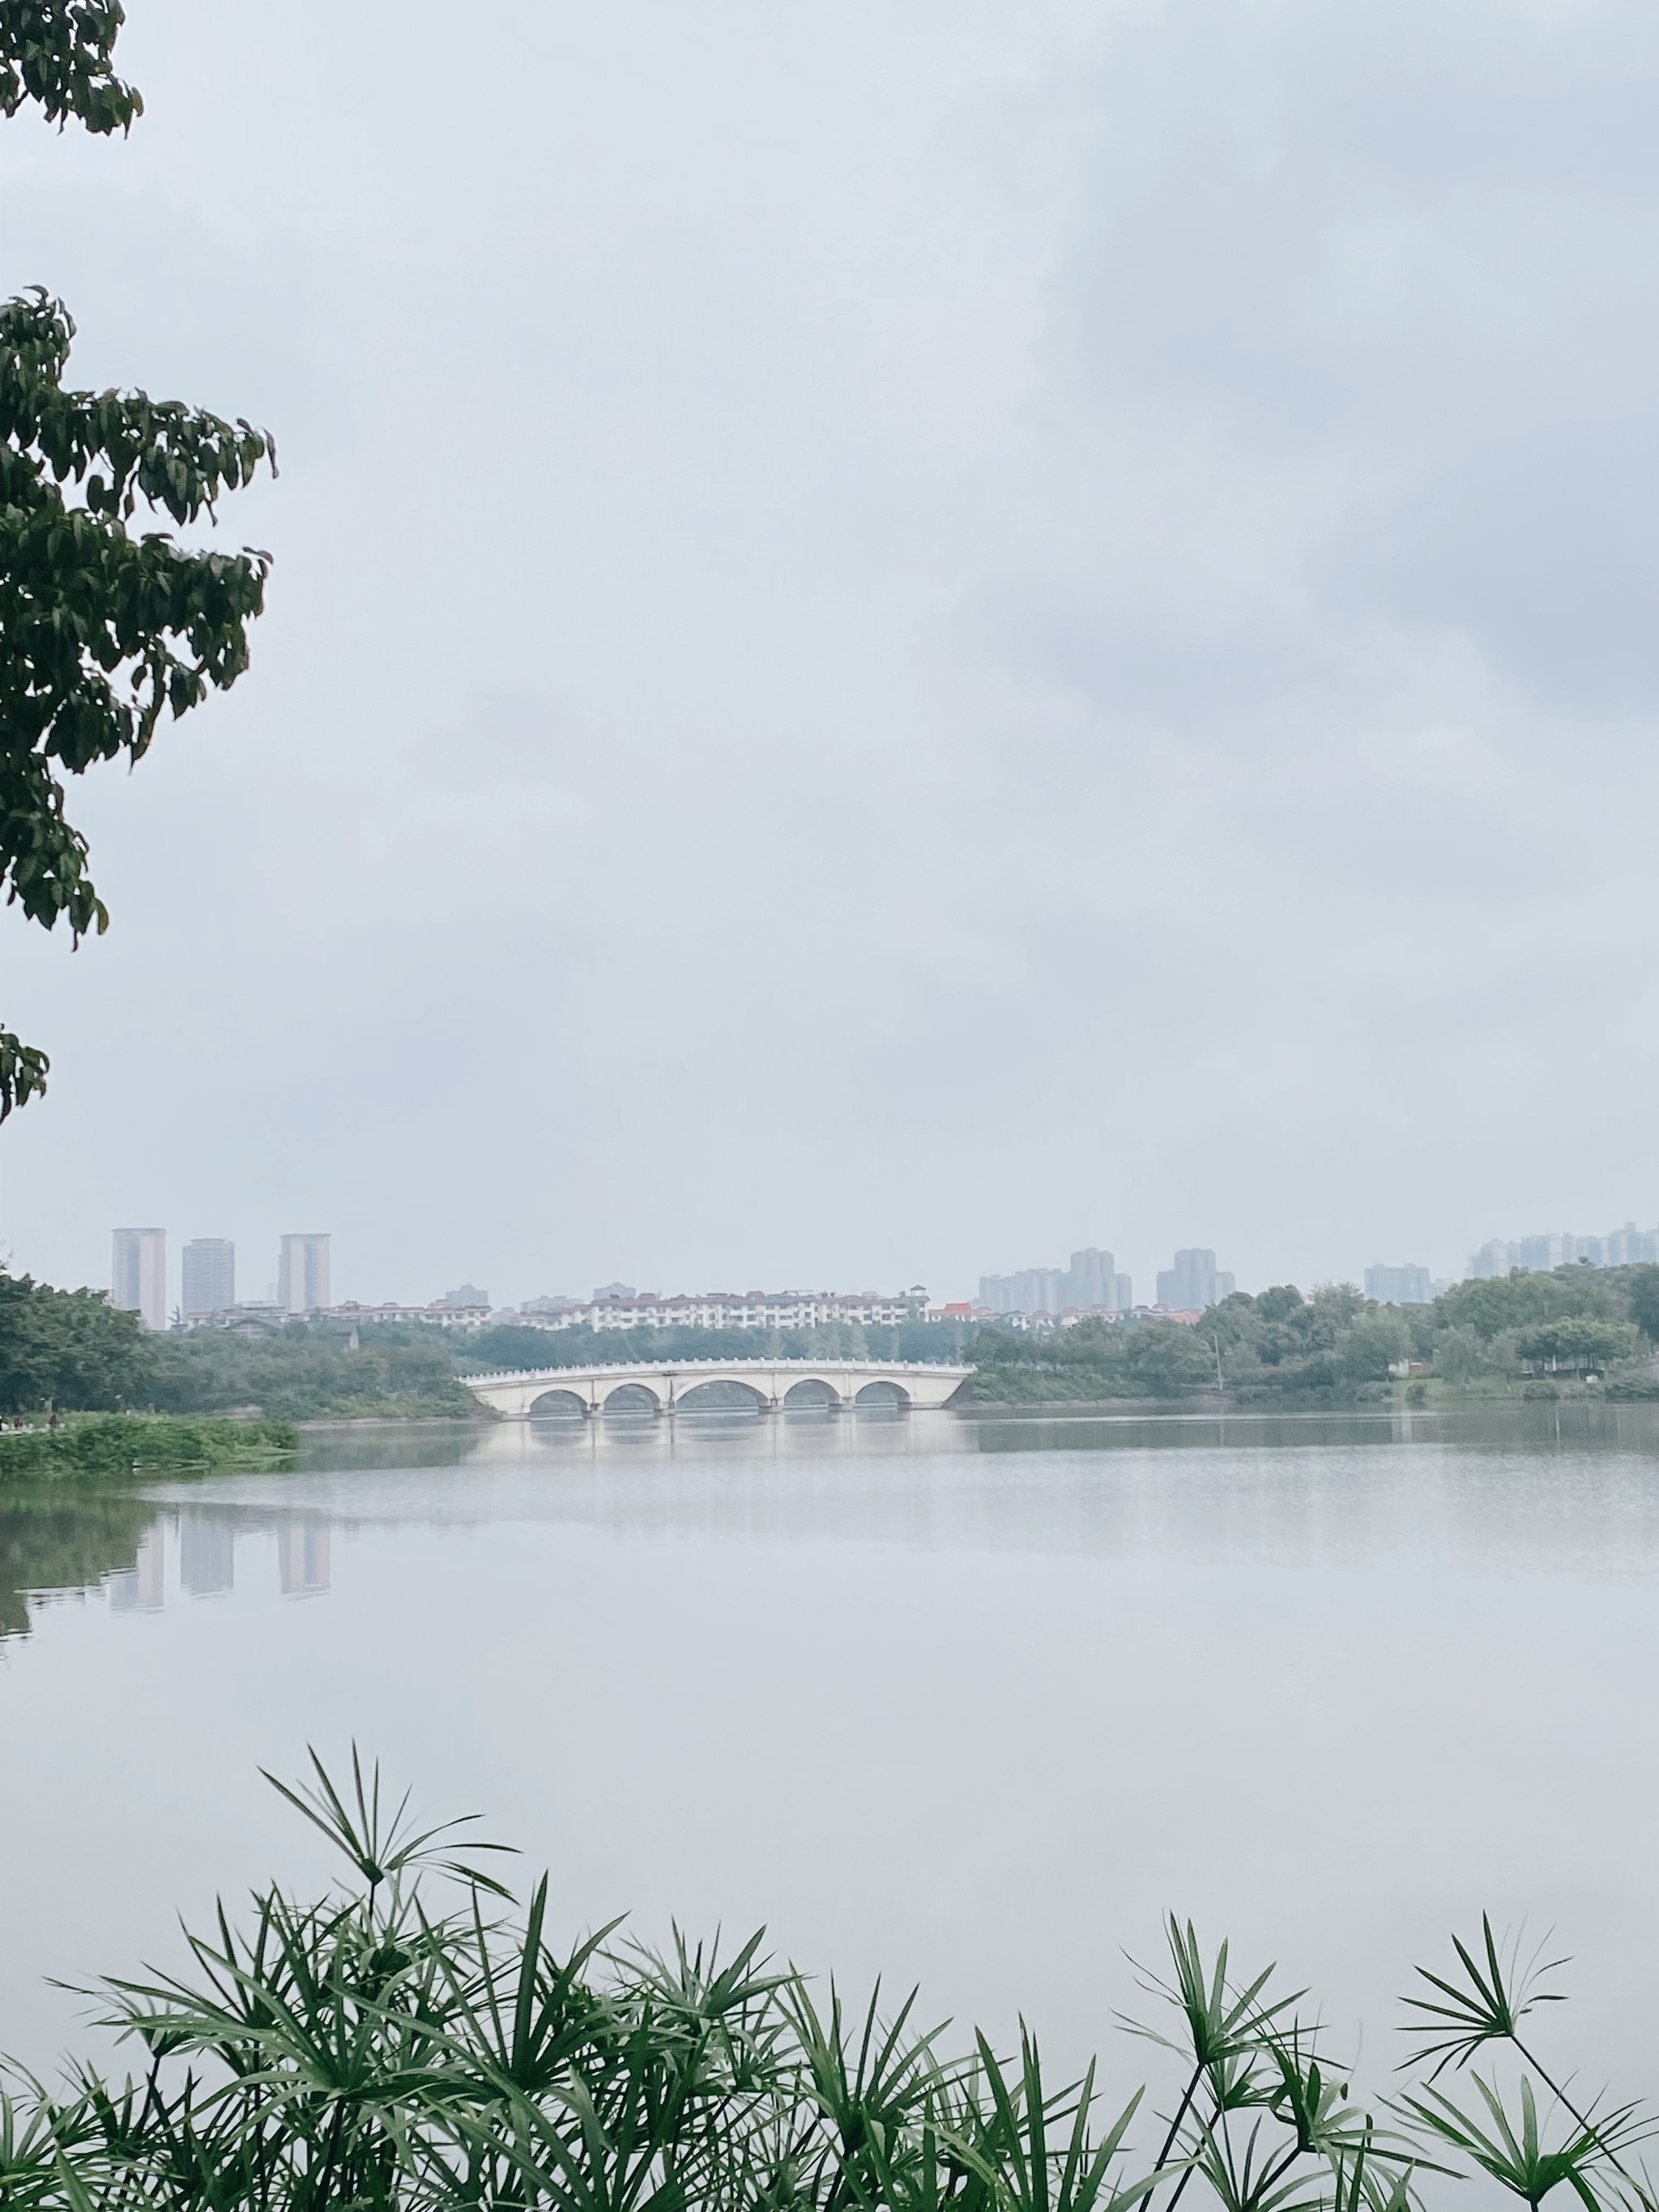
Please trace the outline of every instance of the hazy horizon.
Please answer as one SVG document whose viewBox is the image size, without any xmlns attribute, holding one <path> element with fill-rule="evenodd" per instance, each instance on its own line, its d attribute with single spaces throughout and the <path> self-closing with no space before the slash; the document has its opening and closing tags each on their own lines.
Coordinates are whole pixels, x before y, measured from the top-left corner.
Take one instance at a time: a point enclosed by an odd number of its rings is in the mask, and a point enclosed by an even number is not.
<svg viewBox="0 0 1659 2212">
<path fill-rule="evenodd" d="M 1243 1287 L 1353 1279 L 1376 1261 L 1454 1276 L 1487 1237 L 1653 1224 L 1659 1034 L 1654 338 L 1659 331 L 1659 21 L 1628 4 L 1276 6 L 815 9 L 501 6 L 473 51 L 452 14 L 132 0 L 119 53 L 148 109 L 125 143 L 17 119 L 0 128 L 3 284 L 60 292 L 79 322 L 72 380 L 141 386 L 271 427 L 283 475 L 224 503 L 222 536 L 276 556 L 249 675 L 124 771 L 71 782 L 112 928 L 82 949 L 0 915 L 6 1023 L 52 1054 L 52 1090 L 7 1123 L 0 1252 L 46 1280 L 106 1284 L 113 1226 L 162 1225 L 236 1242 L 240 1295 L 263 1296 L 283 1231 L 331 1231 L 336 1297 L 420 1301 L 470 1279 L 501 1303 L 599 1285 L 976 1288 L 978 1279 L 1107 1246 L 1142 1297 L 1178 1246 L 1210 1246 Z"/>
</svg>

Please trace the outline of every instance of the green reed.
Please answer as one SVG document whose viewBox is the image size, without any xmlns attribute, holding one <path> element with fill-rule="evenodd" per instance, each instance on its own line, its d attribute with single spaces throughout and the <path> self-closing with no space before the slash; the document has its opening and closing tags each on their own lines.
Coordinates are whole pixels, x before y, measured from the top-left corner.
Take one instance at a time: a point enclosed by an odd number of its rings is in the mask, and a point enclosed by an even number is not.
<svg viewBox="0 0 1659 2212">
<path fill-rule="evenodd" d="M 1172 1917 L 1167 1971 L 1140 1977 L 1151 2016 L 1123 2022 L 1168 2059 L 1168 2087 L 1103 2111 L 1094 2070 L 1056 2084 L 1024 2027 L 1016 2052 L 998 2052 L 982 2034 L 951 2051 L 943 2026 L 917 2027 L 915 1996 L 884 2013 L 878 1990 L 855 2009 L 763 1957 L 758 1936 L 729 1954 L 676 1935 L 665 1953 L 626 1941 L 615 1923 L 563 1952 L 547 1939 L 548 1878 L 519 1905 L 466 1822 L 422 1828 L 355 1759 L 343 1790 L 317 1761 L 308 1786 L 273 1785 L 341 1854 L 344 1879 L 309 1901 L 264 1887 L 241 1927 L 221 1906 L 210 1933 L 188 1935 L 185 1972 L 99 1984 L 103 2024 L 133 2042 L 143 2063 L 118 2083 L 83 2065 L 54 2089 L 13 2069 L 0 2102 L 0 2205 L 9 2212 L 112 2212 L 150 2207 L 238 2212 L 486 2207 L 522 2212 L 1148 2212 L 1203 2197 L 1229 2212 L 1408 2212 L 1428 2176 L 1480 2172 L 1532 2207 L 1564 2185 L 1593 2212 L 1659 2212 L 1634 2154 L 1649 2126 L 1636 2107 L 1572 2101 L 1542 2068 L 1528 2038 L 1544 1993 L 1486 1928 L 1446 1974 L 1422 1974 L 1406 2088 L 1373 2107 L 1273 1968 L 1243 1977 Z M 1524 2069 L 1512 2090 L 1474 2063 L 1507 2051 Z M 1440 2086 L 1465 2073 L 1475 2099 Z"/>
</svg>

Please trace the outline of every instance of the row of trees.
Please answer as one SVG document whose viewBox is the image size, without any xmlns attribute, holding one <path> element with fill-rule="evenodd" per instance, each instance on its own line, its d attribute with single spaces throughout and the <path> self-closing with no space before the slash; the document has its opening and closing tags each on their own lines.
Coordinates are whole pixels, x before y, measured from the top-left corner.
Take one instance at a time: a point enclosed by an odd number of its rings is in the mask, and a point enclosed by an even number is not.
<svg viewBox="0 0 1659 2212">
<path fill-rule="evenodd" d="M 982 1329 L 969 1353 L 980 1369 L 975 1395 L 1000 1401 L 1178 1397 L 1220 1388 L 1246 1401 L 1340 1401 L 1381 1392 L 1401 1361 L 1454 1385 L 1494 1383 L 1540 1372 L 1601 1373 L 1627 1395 L 1647 1395 L 1646 1360 L 1659 1340 L 1659 1267 L 1600 1270 L 1578 1267 L 1459 1285 L 1428 1306 L 1381 1307 L 1348 1285 L 1323 1285 L 1307 1297 L 1290 1285 L 1253 1296 L 1237 1292 L 1206 1313 L 1198 1327 L 1151 1321 L 1134 1326 L 1091 1321 L 1052 1334 Z"/>
<path fill-rule="evenodd" d="M 46 1409 L 100 1411 L 130 1408 L 190 1415 L 254 1409 L 278 1419 L 372 1414 L 464 1415 L 477 1409 L 469 1394 L 453 1378 L 453 1347 L 441 1330 L 385 1331 L 356 1343 L 338 1329 L 296 1319 L 274 1337 L 249 1340 L 213 1329 L 148 1335 L 134 1314 L 112 1308 L 104 1292 L 68 1291 L 0 1273 L 0 1413 L 17 1415 Z"/>
</svg>

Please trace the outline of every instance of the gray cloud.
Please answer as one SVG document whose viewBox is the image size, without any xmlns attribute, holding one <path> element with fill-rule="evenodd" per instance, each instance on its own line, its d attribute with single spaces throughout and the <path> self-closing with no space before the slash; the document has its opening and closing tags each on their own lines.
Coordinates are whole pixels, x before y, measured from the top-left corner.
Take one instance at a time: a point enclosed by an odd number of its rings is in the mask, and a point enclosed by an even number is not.
<svg viewBox="0 0 1659 2212">
<path fill-rule="evenodd" d="M 1244 1281 L 1352 1273 L 1385 1255 L 1450 1267 L 1485 1234 L 1653 1214 L 1654 442 L 1659 29 L 1634 5 L 945 9 L 497 8 L 484 62 L 459 51 L 452 14 L 291 8 L 262 19 L 192 1 L 132 12 L 130 60 L 150 110 L 127 146 L 91 146 L 19 123 L 0 136 L 6 282 L 51 281 L 81 318 L 80 374 L 179 392 L 276 427 L 283 479 L 227 512 L 225 529 L 279 556 L 252 675 L 143 765 L 77 793 L 116 928 L 75 957 L 4 920 L 8 1007 L 56 1056 L 54 1095 L 8 1128 L 7 1234 L 20 1264 L 97 1279 L 117 1218 L 238 1237 L 252 1288 L 280 1229 L 332 1227 L 344 1291 L 414 1297 L 467 1274 L 503 1297 L 597 1281 L 929 1280 L 941 1289 L 1098 1240 L 1145 1280 L 1177 1242 L 1214 1243 Z"/>
</svg>

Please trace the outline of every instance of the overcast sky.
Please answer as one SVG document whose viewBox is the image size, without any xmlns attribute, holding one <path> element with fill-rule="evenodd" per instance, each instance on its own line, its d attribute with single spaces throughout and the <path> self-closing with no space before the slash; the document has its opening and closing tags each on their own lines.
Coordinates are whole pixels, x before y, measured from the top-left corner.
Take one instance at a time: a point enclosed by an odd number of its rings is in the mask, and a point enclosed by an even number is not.
<svg viewBox="0 0 1659 2212">
<path fill-rule="evenodd" d="M 249 676 L 122 769 L 72 788 L 113 927 L 80 951 L 0 916 L 7 1020 L 53 1054 L 52 1091 L 7 1125 L 4 1241 L 14 1267 L 103 1284 L 116 1223 L 201 1235 L 236 1238 L 240 1295 L 264 1296 L 283 1230 L 331 1231 L 336 1295 L 423 1299 L 469 1278 L 500 1302 L 596 1284 L 975 1287 L 978 1276 L 1108 1245 L 1145 1297 L 1176 1245 L 1211 1244 L 1246 1288 L 1413 1259 L 1453 1274 L 1482 1238 L 1658 1216 L 1659 15 L 1632 2 L 901 0 L 501 0 L 463 12 L 425 0 L 132 0 L 121 55 L 148 107 L 126 143 L 0 127 L 0 277 L 61 291 L 81 325 L 72 373 L 249 415 L 279 437 L 281 482 L 227 504 L 223 534 L 277 556 Z"/>
</svg>

